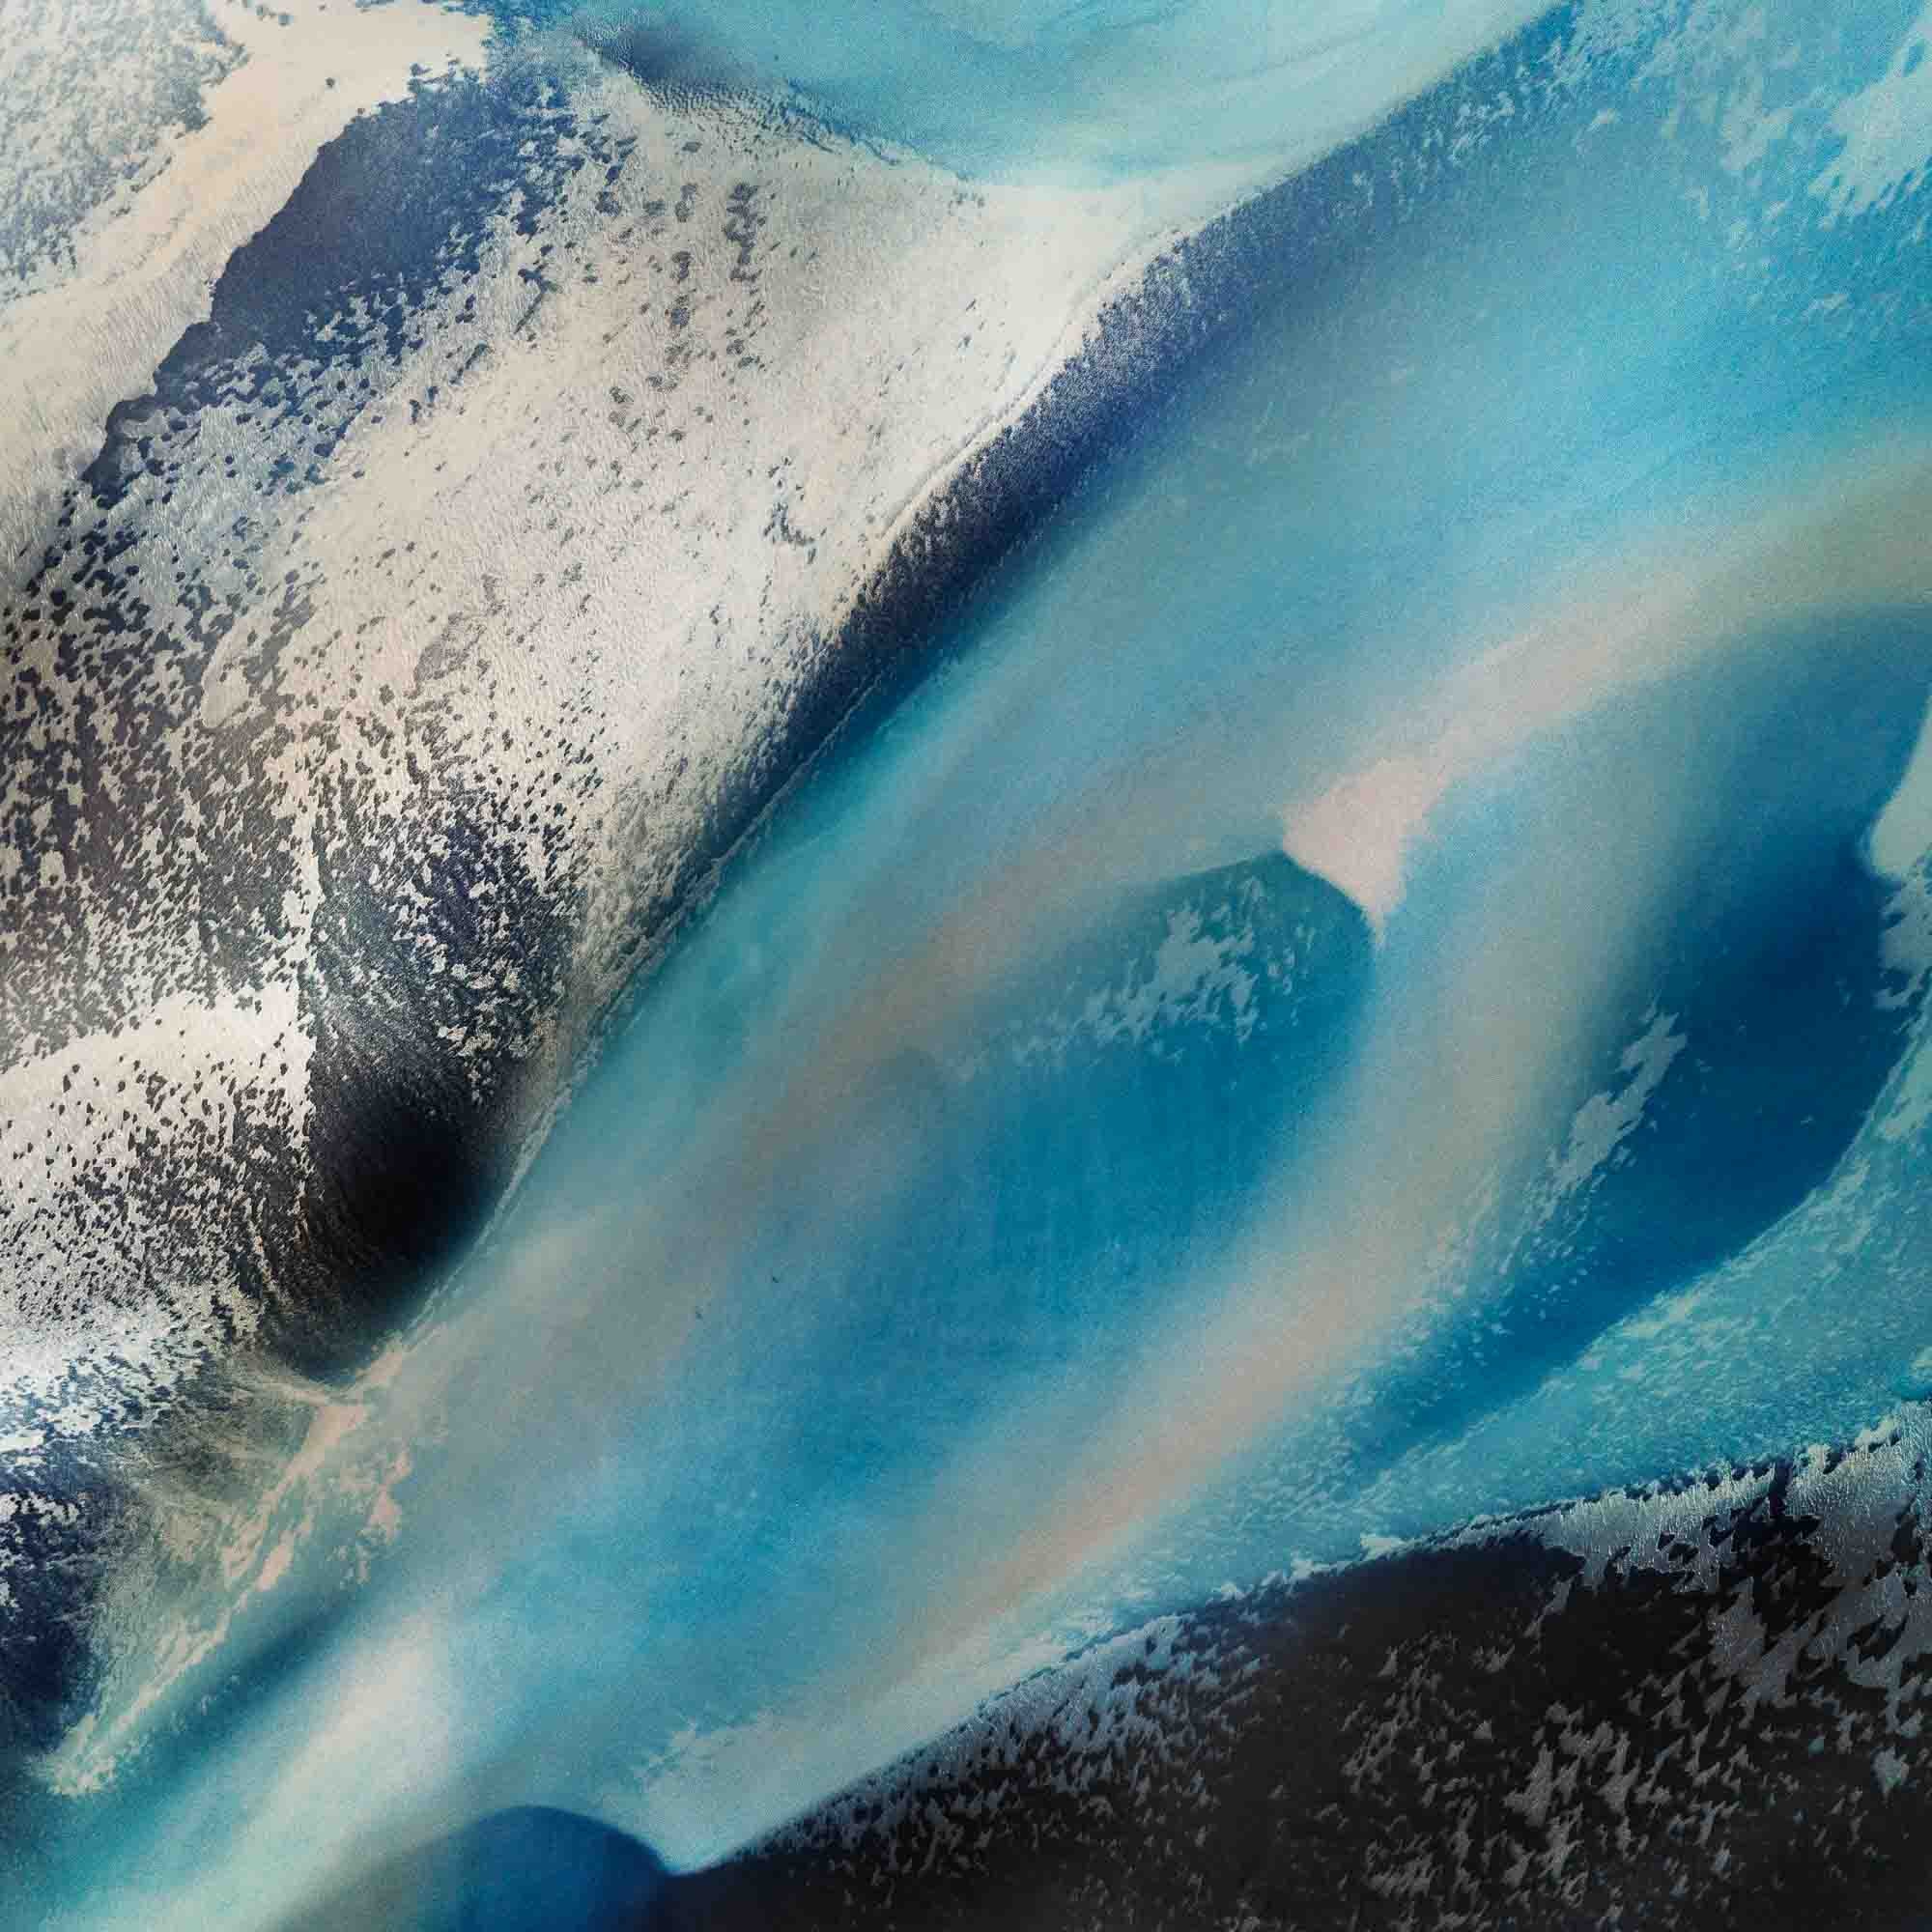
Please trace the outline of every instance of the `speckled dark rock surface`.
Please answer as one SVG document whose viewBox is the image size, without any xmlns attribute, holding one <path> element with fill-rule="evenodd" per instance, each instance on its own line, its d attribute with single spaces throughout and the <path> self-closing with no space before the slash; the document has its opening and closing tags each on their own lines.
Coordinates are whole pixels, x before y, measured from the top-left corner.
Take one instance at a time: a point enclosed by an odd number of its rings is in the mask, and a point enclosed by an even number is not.
<svg viewBox="0 0 1932 1932">
<path fill-rule="evenodd" d="M 1928 1417 L 1919 1409 L 1860 1446 L 1662 1493 L 1605 1498 L 1166 1618 L 1018 1689 L 970 1725 L 806 1817 L 744 1859 L 679 1882 L 679 1922 L 712 1932 L 744 1926 L 1120 1928 L 1520 1927 L 1914 1925 L 1923 1923 L 1927 1760 L 1922 1705 L 1932 1650 L 1926 1537 Z"/>
</svg>

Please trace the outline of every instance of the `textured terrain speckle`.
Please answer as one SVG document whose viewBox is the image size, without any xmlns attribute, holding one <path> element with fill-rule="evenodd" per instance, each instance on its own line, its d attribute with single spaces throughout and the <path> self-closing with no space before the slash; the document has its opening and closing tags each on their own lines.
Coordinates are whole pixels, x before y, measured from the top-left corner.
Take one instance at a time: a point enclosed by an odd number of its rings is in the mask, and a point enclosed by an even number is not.
<svg viewBox="0 0 1932 1932">
<path fill-rule="evenodd" d="M 1916 1924 L 1924 1869 L 1913 1792 L 1931 1772 L 1922 1736 L 1932 1571 L 1923 1530 L 1932 1423 L 1915 1406 L 1849 1446 L 1665 1491 L 1617 1494 L 1491 1526 L 1149 1624 L 1020 1687 L 946 1739 L 856 1787 L 733 1863 L 685 1881 L 678 1909 L 687 1924 L 1200 1928 L 1758 1925 Z"/>
</svg>

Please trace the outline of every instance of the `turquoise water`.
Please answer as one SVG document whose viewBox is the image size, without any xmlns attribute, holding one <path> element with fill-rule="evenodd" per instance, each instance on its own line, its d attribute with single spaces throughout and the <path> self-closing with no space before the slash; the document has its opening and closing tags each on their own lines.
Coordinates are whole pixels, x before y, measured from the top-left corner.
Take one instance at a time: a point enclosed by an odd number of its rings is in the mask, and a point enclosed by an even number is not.
<svg viewBox="0 0 1932 1932">
<path fill-rule="evenodd" d="M 1535 14 L 1523 0 L 1420 6 L 1340 0 L 1289 10 L 1236 0 L 1093 0 L 1057 8 L 1008 0 L 913 0 L 887 9 L 847 0 L 822 6 L 765 0 L 635 7 L 616 0 L 496 0 L 483 8 L 509 38 L 535 29 L 568 30 L 652 84 L 692 93 L 724 87 L 763 92 L 860 137 L 905 147 L 972 174 L 1061 182 L 1120 181 L 1174 167 L 1282 165 L 1319 156 Z"/>
</svg>

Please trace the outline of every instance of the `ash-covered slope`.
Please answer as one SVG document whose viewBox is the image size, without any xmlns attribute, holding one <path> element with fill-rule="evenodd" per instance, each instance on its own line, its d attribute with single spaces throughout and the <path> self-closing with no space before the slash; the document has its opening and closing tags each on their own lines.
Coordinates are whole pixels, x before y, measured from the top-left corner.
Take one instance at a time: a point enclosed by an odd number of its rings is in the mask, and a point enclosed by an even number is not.
<svg viewBox="0 0 1932 1932">
<path fill-rule="evenodd" d="M 1023 1685 L 935 1745 L 850 1789 L 735 1861 L 678 1882 L 670 1917 L 691 1928 L 993 1926 L 1108 1932 L 1116 1928 L 1538 1927 L 1916 1925 L 1922 1922 L 1928 1764 L 1922 1705 L 1932 1643 L 1932 1553 L 1924 1535 L 1932 1416 L 1916 1405 L 1850 1446 L 1657 1492 L 1622 1493 L 1489 1526 L 1164 1618 Z"/>
</svg>

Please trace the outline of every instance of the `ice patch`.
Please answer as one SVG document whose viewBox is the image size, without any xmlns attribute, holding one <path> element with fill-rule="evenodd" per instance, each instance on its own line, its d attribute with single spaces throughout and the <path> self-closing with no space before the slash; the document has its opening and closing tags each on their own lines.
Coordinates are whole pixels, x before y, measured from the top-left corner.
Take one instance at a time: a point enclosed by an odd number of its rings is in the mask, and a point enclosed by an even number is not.
<svg viewBox="0 0 1932 1932">
<path fill-rule="evenodd" d="M 1628 1078 L 1619 1089 L 1594 1095 L 1576 1114 L 1562 1158 L 1551 1156 L 1552 1201 L 1568 1195 L 1603 1169 L 1638 1125 L 1651 1096 L 1686 1044 L 1686 1036 L 1671 1031 L 1676 1017 L 1651 1010 L 1643 1034 L 1624 1051 L 1619 1065 Z"/>
<path fill-rule="evenodd" d="M 1876 1133 L 1886 1142 L 1896 1144 L 1916 1140 L 1932 1121 L 1932 1011 L 1921 1011 L 1913 1031 L 1913 1037 L 1874 1116 Z"/>
<path fill-rule="evenodd" d="M 1171 1030 L 1210 1023 L 1225 1009 L 1237 1043 L 1248 1040 L 1260 1011 L 1254 1001 L 1261 962 L 1254 959 L 1257 938 L 1252 920 L 1218 933 L 1207 929 L 1202 906 L 1187 903 L 1169 912 L 1166 931 L 1144 974 L 1131 969 L 1122 981 L 1092 993 L 1071 1018 L 1062 1015 L 1047 1029 L 1014 1044 L 1011 1058 L 1022 1066 L 1037 1060 L 1060 1061 L 1076 1038 L 1084 1037 L 1103 1047 L 1122 1041 L 1161 1053 L 1160 1037 Z M 1222 907 L 1223 919 L 1235 909 Z"/>
<path fill-rule="evenodd" d="M 1899 1009 L 1910 1007 L 1919 999 L 1932 973 L 1932 867 L 1920 863 L 1905 880 L 1889 903 L 1880 941 L 1882 956 L 1892 984 L 1877 997 L 1881 1008 Z"/>
<path fill-rule="evenodd" d="M 157 128 L 136 192 L 109 194 L 63 241 L 66 265 L 59 273 L 38 272 L 0 308 L 0 362 L 18 400 L 0 443 L 0 581 L 9 582 L 40 560 L 46 518 L 62 483 L 98 449 L 101 425 L 116 403 L 148 390 L 158 363 L 185 328 L 209 314 L 209 292 L 234 251 L 261 229 L 291 193 L 322 147 L 369 107 L 403 97 L 426 73 L 483 64 L 486 22 L 428 5 L 329 8 L 325 0 L 278 0 L 275 9 L 214 0 L 213 14 L 240 59 L 200 99 L 198 125 Z M 62 9 L 11 5 L 7 16 L 8 61 L 41 66 L 47 94 L 53 95 L 70 25 Z M 25 114 L 5 127 L 4 175 L 33 171 L 40 152 L 31 134 L 39 114 Z M 148 63 L 156 50 L 131 36 L 106 62 Z M 70 81 L 94 94 L 105 84 L 98 65 Z"/>
<path fill-rule="evenodd" d="M 1897 46 L 1884 77 L 1841 102 L 1832 117 L 1832 128 L 1845 142 L 1841 153 L 1810 185 L 1810 192 L 1826 202 L 1828 222 L 1857 216 L 1917 192 L 1932 160 L 1932 34 L 1931 5 Z"/>
<path fill-rule="evenodd" d="M 1932 712 L 1927 713 L 1904 775 L 1872 827 L 1867 843 L 1867 859 L 1877 873 L 1904 880 L 1932 849 Z"/>
</svg>

